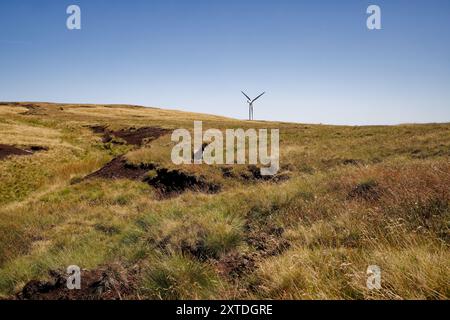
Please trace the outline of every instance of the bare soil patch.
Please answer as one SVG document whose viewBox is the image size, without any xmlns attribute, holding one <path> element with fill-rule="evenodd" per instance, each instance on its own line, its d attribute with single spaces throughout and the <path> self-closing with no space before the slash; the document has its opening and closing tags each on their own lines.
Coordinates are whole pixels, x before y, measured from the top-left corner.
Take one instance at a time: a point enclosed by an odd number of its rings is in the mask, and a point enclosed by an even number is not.
<svg viewBox="0 0 450 320">
<path fill-rule="evenodd" d="M 162 197 L 165 198 L 179 194 L 187 190 L 199 191 L 206 193 L 218 193 L 221 189 L 221 185 L 208 181 L 202 177 L 198 177 L 193 175 L 190 175 L 178 170 L 171 170 L 164 168 L 156 169 L 156 176 L 151 178 L 146 178 L 145 181 L 157 189 Z"/>
<path fill-rule="evenodd" d="M 67 285 L 67 275 L 59 271 L 50 271 L 49 274 L 51 279 L 47 281 L 33 280 L 27 283 L 20 292 L 16 295 L 16 299 L 21 300 L 115 300 L 131 298 L 135 291 L 133 284 L 135 281 L 135 276 L 124 270 L 111 267 L 94 270 L 81 270 L 81 289 L 68 290 Z"/>
<path fill-rule="evenodd" d="M 103 134 L 102 142 L 105 143 L 112 141 L 114 137 L 124 140 L 127 144 L 139 146 L 156 139 L 171 131 L 163 128 L 155 127 L 130 128 L 113 131 L 109 130 L 106 126 L 97 125 L 95 126 L 91 126 L 90 129 L 96 134 Z"/>
<path fill-rule="evenodd" d="M 348 193 L 347 198 L 351 200 L 354 199 L 360 199 L 368 201 L 374 201 L 378 200 L 381 196 L 381 191 L 379 186 L 377 182 L 372 180 L 368 180 L 370 181 L 363 182 L 357 185 Z"/>
<path fill-rule="evenodd" d="M 97 178 L 110 179 L 127 179 L 141 181 L 145 182 L 157 189 L 160 198 L 165 198 L 172 197 L 188 190 L 210 193 L 218 193 L 221 189 L 221 185 L 210 182 L 203 178 L 188 174 L 178 170 L 171 170 L 164 168 L 157 168 L 152 164 L 141 164 L 137 165 L 128 163 L 124 155 L 114 159 L 97 171 L 90 174 L 84 178 L 84 180 Z M 155 175 L 151 177 L 147 176 L 150 170 L 155 170 Z"/>
<path fill-rule="evenodd" d="M 30 155 L 33 153 L 32 152 L 21 149 L 18 148 L 13 146 L 0 144 L 0 159 L 1 159 L 5 158 L 11 155 Z"/>
<path fill-rule="evenodd" d="M 219 273 L 225 276 L 229 277 L 233 279 L 239 278 L 251 272 L 255 271 L 256 267 L 255 258 L 257 256 L 249 254 L 245 254 L 235 251 L 233 251 L 223 256 L 216 264 Z"/>
<path fill-rule="evenodd" d="M 105 126 L 99 125 L 95 125 L 91 126 L 87 126 L 92 130 L 93 133 L 98 134 L 102 134 L 107 132 L 107 128 Z"/>
<path fill-rule="evenodd" d="M 32 145 L 34 146 L 30 146 L 28 149 L 33 152 L 48 151 L 49 149 L 48 147 L 42 146 Z"/>
<path fill-rule="evenodd" d="M 350 165 L 356 166 L 364 164 L 362 160 L 354 159 L 344 159 L 343 161 L 342 159 L 342 164 L 348 166 L 352 166 Z"/>
<path fill-rule="evenodd" d="M 1 160 L 8 157 L 13 155 L 22 156 L 32 155 L 33 153 L 41 151 L 47 151 L 48 149 L 47 147 L 39 146 L 31 146 L 24 149 L 19 148 L 11 145 L 0 144 L 0 160 Z"/>
<path fill-rule="evenodd" d="M 283 237 L 284 229 L 280 227 L 277 227 L 269 225 L 263 225 L 249 221 L 245 225 L 246 232 L 246 236 L 245 240 L 247 244 L 255 248 L 255 249 L 259 254 L 262 257 L 276 256 L 282 253 L 290 247 L 290 243 Z"/>
<path fill-rule="evenodd" d="M 97 171 L 92 173 L 85 177 L 85 179 L 101 178 L 108 179 L 123 179 L 138 180 L 142 180 L 148 171 L 154 169 L 154 166 L 150 164 L 146 164 L 136 165 L 128 163 L 124 156 L 121 156 L 114 159 Z"/>
<path fill-rule="evenodd" d="M 229 252 L 218 259 L 215 262 L 216 267 L 220 274 L 235 280 L 252 273 L 257 269 L 257 262 L 272 256 L 276 256 L 281 254 L 290 247 L 290 243 L 285 239 L 283 237 L 283 228 L 270 226 L 248 221 L 245 226 L 245 236 L 244 241 L 255 250 L 253 252 L 243 253 L 236 251 Z"/>
<path fill-rule="evenodd" d="M 161 128 L 155 127 L 145 127 L 136 129 L 134 128 L 124 129 L 116 131 L 112 131 L 111 134 L 126 141 L 128 144 L 137 145 L 141 145 L 145 142 L 148 142 L 156 139 L 163 135 L 168 134 L 169 130 Z"/>
</svg>

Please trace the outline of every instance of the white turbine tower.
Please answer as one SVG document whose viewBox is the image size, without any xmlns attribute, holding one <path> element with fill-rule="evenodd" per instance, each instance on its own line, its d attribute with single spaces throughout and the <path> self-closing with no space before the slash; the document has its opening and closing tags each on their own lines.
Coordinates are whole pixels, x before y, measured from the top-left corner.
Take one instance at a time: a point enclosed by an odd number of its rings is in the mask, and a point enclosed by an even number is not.
<svg viewBox="0 0 450 320">
<path fill-rule="evenodd" d="M 247 94 L 242 91 L 241 91 L 243 95 L 247 98 L 247 102 L 249 105 L 249 120 L 253 120 L 253 103 L 259 98 L 266 93 L 264 92 L 252 100 Z"/>
</svg>

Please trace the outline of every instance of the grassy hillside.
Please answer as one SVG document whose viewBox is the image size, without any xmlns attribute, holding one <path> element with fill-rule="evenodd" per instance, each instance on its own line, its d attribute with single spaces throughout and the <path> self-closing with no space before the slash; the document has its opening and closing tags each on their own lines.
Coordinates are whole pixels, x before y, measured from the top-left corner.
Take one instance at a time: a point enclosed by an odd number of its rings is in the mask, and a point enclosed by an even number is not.
<svg viewBox="0 0 450 320">
<path fill-rule="evenodd" d="M 350 127 L 234 120 L 215 116 L 132 106 L 69 105 L 36 103 L 0 103 L 0 145 L 17 148 L 21 152 L 0 158 L 0 297 L 11 298 L 31 280 L 47 280 L 55 277 L 55 271 L 64 272 L 68 265 L 77 265 L 84 269 L 85 278 L 103 276 L 105 280 L 101 292 L 87 293 L 89 298 L 166 299 L 267 299 L 446 299 L 450 298 L 450 160 L 450 124 Z M 204 128 L 280 128 L 280 173 L 272 179 L 261 179 L 252 166 L 175 166 L 170 161 L 170 131 L 177 128 L 193 128 L 193 120 L 202 120 Z M 366 286 L 368 265 L 379 265 L 382 271 L 382 290 L 368 290 Z"/>
</svg>

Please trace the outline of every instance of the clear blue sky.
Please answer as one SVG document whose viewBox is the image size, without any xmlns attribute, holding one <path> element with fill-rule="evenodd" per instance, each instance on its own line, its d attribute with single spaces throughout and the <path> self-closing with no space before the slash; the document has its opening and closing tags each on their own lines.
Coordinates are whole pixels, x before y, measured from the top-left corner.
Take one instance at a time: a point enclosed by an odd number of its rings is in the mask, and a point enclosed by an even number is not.
<svg viewBox="0 0 450 320">
<path fill-rule="evenodd" d="M 268 92 L 255 106 L 255 119 L 338 124 L 390 124 L 410 122 L 450 122 L 450 0 L 371 0 L 322 1 L 280 0 L 85 0 L 81 1 L 51 0 L 1 0 L 0 5 L 0 101 L 39 101 L 97 103 L 126 103 L 210 113 L 240 118 L 247 118 L 247 106 L 240 89 L 255 97 L 262 91 Z M 82 12 L 82 31 L 69 31 L 66 27 L 66 7 L 71 4 L 80 5 Z M 369 4 L 378 4 L 382 10 L 382 31 L 369 31 L 366 27 L 366 10 Z"/>
</svg>

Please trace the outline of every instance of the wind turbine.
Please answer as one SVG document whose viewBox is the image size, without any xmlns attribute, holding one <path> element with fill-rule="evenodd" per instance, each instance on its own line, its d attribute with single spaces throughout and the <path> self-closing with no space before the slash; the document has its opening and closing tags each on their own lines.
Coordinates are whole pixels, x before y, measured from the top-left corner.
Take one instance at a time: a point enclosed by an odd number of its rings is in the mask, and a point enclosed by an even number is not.
<svg viewBox="0 0 450 320">
<path fill-rule="evenodd" d="M 253 103 L 259 98 L 266 93 L 264 92 L 262 93 L 252 100 L 247 94 L 242 91 L 241 91 L 243 95 L 247 98 L 247 102 L 249 105 L 249 120 L 253 120 Z"/>
</svg>

